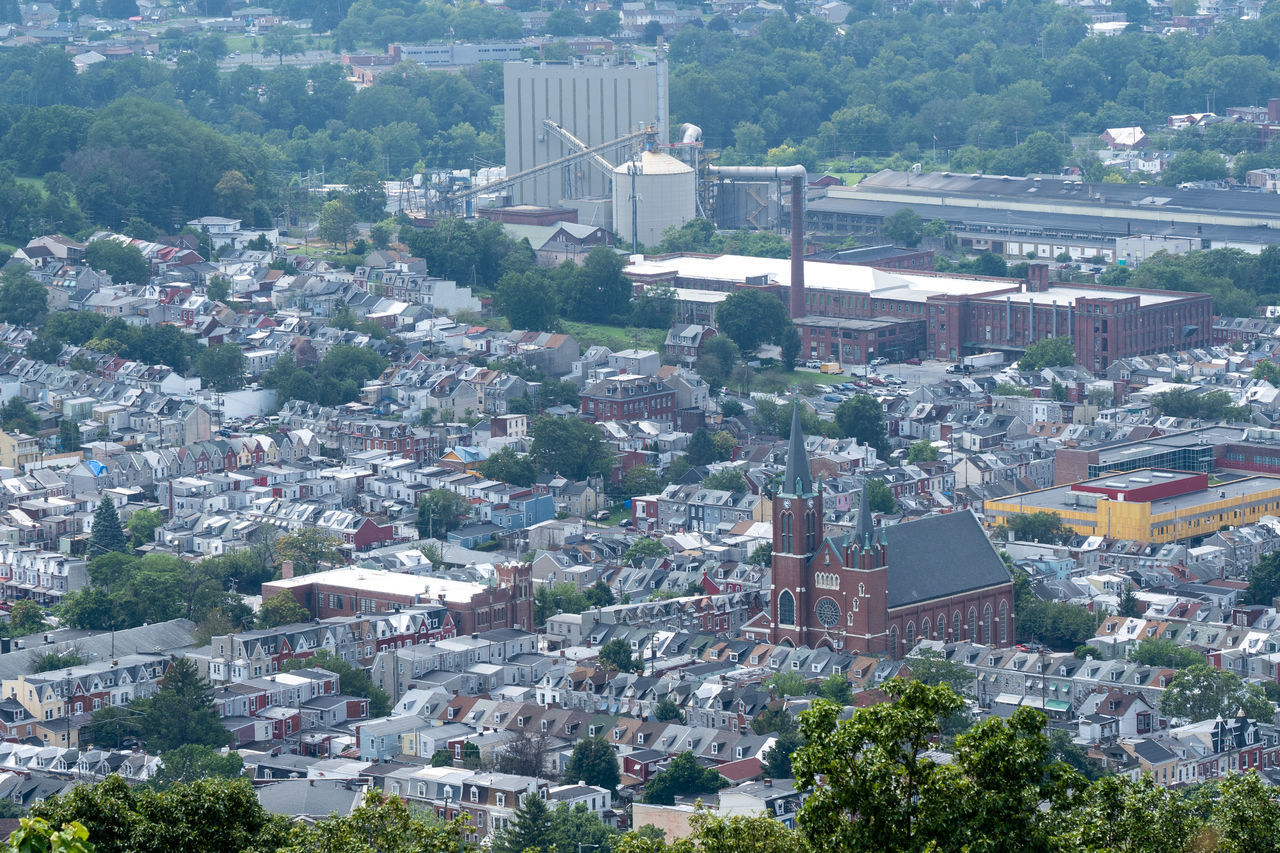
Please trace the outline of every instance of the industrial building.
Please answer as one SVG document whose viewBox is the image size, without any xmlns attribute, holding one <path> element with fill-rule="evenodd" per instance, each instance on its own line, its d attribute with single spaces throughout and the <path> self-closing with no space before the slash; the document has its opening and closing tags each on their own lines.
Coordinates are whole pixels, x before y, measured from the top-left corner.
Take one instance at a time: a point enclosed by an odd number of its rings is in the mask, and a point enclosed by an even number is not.
<svg viewBox="0 0 1280 853">
<path fill-rule="evenodd" d="M 1208 295 L 1188 292 L 1125 289 L 1082 284 L 1062 285 L 1050 283 L 1046 264 L 1031 264 L 1028 281 L 892 271 L 872 267 L 825 262 L 731 256 L 678 255 L 634 260 L 623 272 L 638 284 L 727 292 L 752 286 L 772 292 L 791 305 L 791 316 L 801 325 L 808 316 L 897 322 L 920 321 L 924 326 L 923 342 L 918 351 L 900 353 L 954 361 L 967 354 L 999 350 L 1015 357 L 1032 343 L 1050 337 L 1072 337 L 1078 363 L 1099 372 L 1123 357 L 1210 345 L 1212 337 L 1212 300 Z M 841 347 L 840 362 L 854 364 L 866 361 L 865 345 L 858 355 L 851 344 L 847 353 Z M 792 281 L 798 277 L 802 285 L 793 293 Z"/>
<path fill-rule="evenodd" d="M 805 229 L 814 234 L 878 236 L 883 219 L 906 206 L 927 221 L 940 219 L 957 238 L 962 251 L 992 252 L 1015 260 L 1031 256 L 1049 261 L 1064 252 L 1079 261 L 1099 257 L 1108 263 L 1118 261 L 1116 240 L 1142 235 L 1187 239 L 1198 249 L 1237 247 L 1256 251 L 1275 242 L 1280 222 L 1280 208 L 1270 193 L 1126 184 L 1087 183 L 1071 178 L 993 176 L 945 173 L 919 174 L 884 170 L 853 186 L 831 186 L 806 205 Z"/>
<path fill-rule="evenodd" d="M 1056 513 L 1065 525 L 1081 535 L 1145 542 L 1167 543 L 1211 535 L 1228 526 L 1234 527 L 1255 523 L 1265 516 L 1280 513 L 1280 477 L 1258 475 L 1209 485 L 1209 474 L 1186 471 L 1143 469 L 1135 471 L 986 501 L 983 510 L 988 528 L 1008 523 L 1014 515 L 1042 512 Z"/>
<path fill-rule="evenodd" d="M 653 64 L 614 64 L 609 57 L 598 57 L 599 63 L 504 62 L 505 148 L 507 175 L 514 175 L 580 152 L 580 148 L 545 127 L 548 120 L 563 128 L 586 147 L 594 148 L 628 136 L 644 128 L 654 126 L 659 143 L 668 141 L 668 102 L 665 58 Z M 609 199 L 611 175 L 587 157 L 512 185 L 512 203 L 554 206 L 567 199 L 586 198 Z M 625 143 L 617 147 L 624 156 L 607 160 L 610 170 L 625 158 Z"/>
<path fill-rule="evenodd" d="M 624 244 L 654 245 L 662 240 L 663 233 L 667 228 L 684 224 L 696 217 L 696 175 L 691 167 L 673 156 L 661 152 L 643 151 L 634 159 L 614 168 L 612 192 L 614 216 L 614 229 Z"/>
<path fill-rule="evenodd" d="M 1280 475 L 1280 431 L 1251 425 L 1213 426 L 1088 448 L 1061 447 L 1055 453 L 1055 483 L 1059 485 L 1147 468 L 1158 468 L 1207 473 L 1218 471 L 1258 473 Z"/>
</svg>

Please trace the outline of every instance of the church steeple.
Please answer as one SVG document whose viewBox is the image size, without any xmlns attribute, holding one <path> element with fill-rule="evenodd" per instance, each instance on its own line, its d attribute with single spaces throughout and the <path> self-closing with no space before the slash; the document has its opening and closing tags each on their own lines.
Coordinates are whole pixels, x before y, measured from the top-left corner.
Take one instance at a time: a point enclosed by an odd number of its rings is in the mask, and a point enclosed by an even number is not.
<svg viewBox="0 0 1280 853">
<path fill-rule="evenodd" d="M 869 503 L 869 490 L 867 486 L 868 481 L 864 481 L 860 497 L 860 505 L 855 532 L 855 543 L 864 548 L 870 548 L 875 531 Z"/>
<path fill-rule="evenodd" d="M 813 485 L 800 417 L 798 397 L 793 402 L 793 413 L 784 480 L 779 493 L 796 497 L 810 496 L 814 494 Z"/>
</svg>

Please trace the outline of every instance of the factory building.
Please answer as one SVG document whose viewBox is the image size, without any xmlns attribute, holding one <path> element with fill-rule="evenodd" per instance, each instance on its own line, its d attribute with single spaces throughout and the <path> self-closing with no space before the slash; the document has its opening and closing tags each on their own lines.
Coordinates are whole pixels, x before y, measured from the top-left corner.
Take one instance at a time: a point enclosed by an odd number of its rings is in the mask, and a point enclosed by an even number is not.
<svg viewBox="0 0 1280 853">
<path fill-rule="evenodd" d="M 891 322 L 918 321 L 924 329 L 918 351 L 898 347 L 903 358 L 915 355 L 954 361 L 966 354 L 1000 350 L 1016 358 L 1029 344 L 1051 337 L 1073 338 L 1077 363 L 1099 372 L 1119 358 L 1210 345 L 1212 336 L 1212 299 L 1206 294 L 1050 283 L 1046 265 L 1032 264 L 1028 281 L 892 271 L 863 266 L 815 261 L 803 262 L 803 310 L 790 312 L 802 327 L 806 316 Z M 787 303 L 791 297 L 792 264 L 789 259 L 679 255 L 633 261 L 624 271 L 636 284 L 728 292 L 750 286 L 773 292 Z M 852 343 L 848 354 L 840 350 L 841 363 L 864 363 L 866 352 L 855 358 Z"/>
<path fill-rule="evenodd" d="M 638 157 L 615 168 L 612 191 L 615 230 L 624 245 L 629 245 L 634 239 L 641 245 L 654 245 L 660 242 L 666 229 L 680 226 L 696 217 L 696 174 L 690 166 L 667 154 L 644 150 Z"/>
<path fill-rule="evenodd" d="M 1253 524 L 1266 515 L 1280 514 L 1280 478 L 1260 475 L 1210 485 L 1208 474 L 1186 471 L 1143 469 L 1136 471 L 985 501 L 983 510 L 987 527 L 1006 526 L 1015 515 L 1042 512 L 1056 513 L 1065 525 L 1081 535 L 1144 542 L 1167 543 L 1211 535 L 1224 528 Z"/>
</svg>

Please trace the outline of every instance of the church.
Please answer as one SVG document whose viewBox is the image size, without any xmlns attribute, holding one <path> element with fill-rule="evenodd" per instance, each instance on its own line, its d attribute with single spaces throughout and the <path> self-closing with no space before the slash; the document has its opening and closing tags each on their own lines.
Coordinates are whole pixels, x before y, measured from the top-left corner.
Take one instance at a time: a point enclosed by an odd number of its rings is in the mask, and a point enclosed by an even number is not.
<svg viewBox="0 0 1280 853">
<path fill-rule="evenodd" d="M 864 488 L 855 533 L 827 536 L 824 523 L 822 488 L 813 482 L 796 403 L 794 407 L 785 478 L 773 501 L 772 585 L 769 609 L 742 627 L 748 637 L 777 644 L 829 648 L 901 658 L 922 638 L 1009 646 L 1014 638 L 1013 588 L 1008 571 L 974 515 L 968 511 L 937 515 L 883 528 L 875 528 Z"/>
</svg>

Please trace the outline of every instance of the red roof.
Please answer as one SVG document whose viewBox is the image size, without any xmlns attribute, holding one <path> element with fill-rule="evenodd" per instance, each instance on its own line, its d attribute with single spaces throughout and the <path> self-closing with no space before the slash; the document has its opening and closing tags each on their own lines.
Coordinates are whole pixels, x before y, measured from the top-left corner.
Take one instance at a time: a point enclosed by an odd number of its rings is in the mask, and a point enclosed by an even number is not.
<svg viewBox="0 0 1280 853">
<path fill-rule="evenodd" d="M 717 766 L 716 770 L 730 782 L 737 783 L 757 778 L 762 774 L 762 762 L 757 758 L 752 757 L 738 760 Z"/>
</svg>

